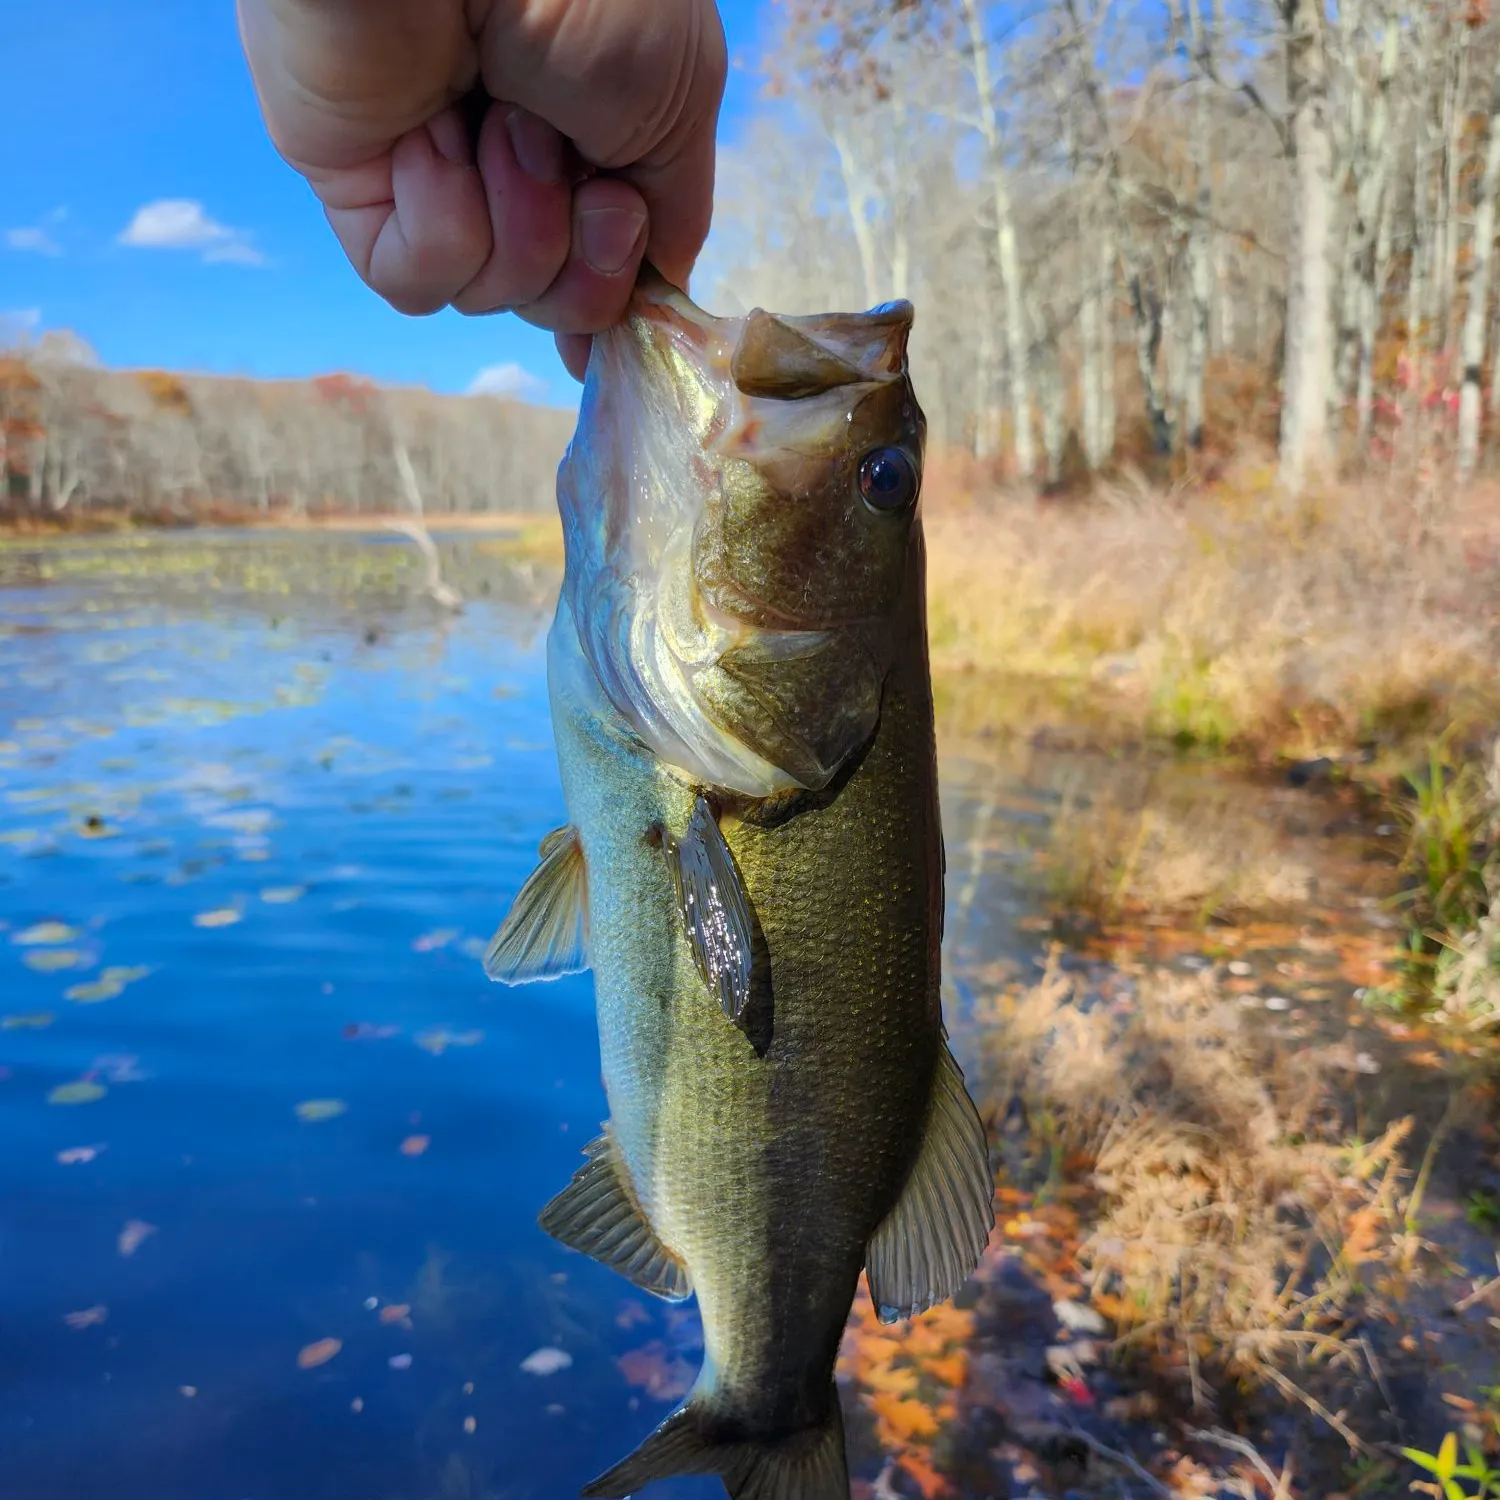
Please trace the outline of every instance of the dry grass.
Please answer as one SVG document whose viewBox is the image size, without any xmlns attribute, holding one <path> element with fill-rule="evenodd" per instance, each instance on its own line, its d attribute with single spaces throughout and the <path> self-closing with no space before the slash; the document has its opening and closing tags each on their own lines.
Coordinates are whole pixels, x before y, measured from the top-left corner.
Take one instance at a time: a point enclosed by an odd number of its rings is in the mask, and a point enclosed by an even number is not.
<svg viewBox="0 0 1500 1500">
<path fill-rule="evenodd" d="M 1044 680 L 1066 701 L 1089 703 L 1120 731 L 1212 745 L 1238 744 L 1300 756 L 1343 750 L 1366 739 L 1424 732 L 1500 699 L 1494 667 L 1500 634 L 1500 533 L 1489 495 L 1419 495 L 1387 486 L 1343 487 L 1297 503 L 1276 492 L 1267 470 L 1241 469 L 1213 488 L 1181 495 L 1117 486 L 1090 503 L 1004 501 L 937 490 L 928 523 L 933 658 L 939 676 L 977 672 L 987 677 Z"/>
<path fill-rule="evenodd" d="M 1449 932 L 1436 962 L 1433 994 L 1446 1018 L 1467 1030 L 1490 1030 L 1500 1026 L 1500 739 L 1492 748 L 1475 829 L 1486 859 L 1480 874 L 1487 901 L 1467 930 Z"/>
<path fill-rule="evenodd" d="M 1247 1023 L 1244 1011 L 1221 996 L 1212 977 L 1146 977 L 1126 1010 L 1091 1000 L 1054 966 L 1033 989 L 994 1001 L 984 1019 L 985 1055 L 996 1097 L 1019 1099 L 1031 1128 L 1053 1144 L 1054 1159 L 1084 1163 L 1100 1206 L 1081 1253 L 1096 1305 L 1114 1319 L 1125 1344 L 1148 1352 L 1195 1383 L 1219 1379 L 1270 1385 L 1299 1396 L 1296 1367 L 1353 1358 L 1358 1346 L 1346 1338 L 1361 1301 L 1370 1264 L 1386 1258 L 1399 1228 L 1400 1147 L 1410 1122 L 1399 1123 L 1370 1144 L 1347 1140 L 1337 1106 L 1339 1059 L 1309 1047 L 1279 1052 Z"/>
<path fill-rule="evenodd" d="M 1287 853 L 1285 838 L 1260 809 L 1222 785 L 1191 782 L 1180 773 L 1163 777 L 1147 769 L 1133 769 L 1093 780 L 1087 790 L 1066 796 L 1050 830 L 1046 871 L 1051 894 L 1062 907 L 1106 922 L 1139 913 L 1177 913 L 1205 922 L 1217 918 L 1241 919 L 1283 911 L 1306 901 L 1314 891 L 1312 871 Z"/>
</svg>

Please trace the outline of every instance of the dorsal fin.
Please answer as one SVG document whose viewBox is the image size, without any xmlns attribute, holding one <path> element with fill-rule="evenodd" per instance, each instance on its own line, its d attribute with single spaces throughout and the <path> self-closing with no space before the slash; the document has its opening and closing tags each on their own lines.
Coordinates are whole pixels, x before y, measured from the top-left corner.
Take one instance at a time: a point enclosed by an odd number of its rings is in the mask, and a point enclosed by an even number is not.
<svg viewBox="0 0 1500 1500">
<path fill-rule="evenodd" d="M 511 908 L 491 940 L 484 957 L 485 972 L 493 981 L 515 983 L 553 979 L 586 969 L 587 887 L 585 862 L 577 830 L 569 824 L 550 833 L 539 846 L 541 862 L 519 891 Z"/>
</svg>

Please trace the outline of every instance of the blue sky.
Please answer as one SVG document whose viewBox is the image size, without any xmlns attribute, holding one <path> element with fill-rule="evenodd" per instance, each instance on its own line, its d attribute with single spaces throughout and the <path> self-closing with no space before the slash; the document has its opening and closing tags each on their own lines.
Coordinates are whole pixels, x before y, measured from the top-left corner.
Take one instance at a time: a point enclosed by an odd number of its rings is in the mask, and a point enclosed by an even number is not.
<svg viewBox="0 0 1500 1500">
<path fill-rule="evenodd" d="M 286 378 L 344 369 L 381 380 L 462 392 L 485 369 L 517 365 L 539 382 L 527 390 L 541 399 L 573 405 L 575 388 L 557 360 L 549 337 L 512 318 L 403 318 L 370 293 L 347 264 L 307 187 L 277 158 L 264 133 L 236 37 L 232 0 L 71 0 L 67 5 L 0 0 L 0 312 L 0 340 L 20 327 L 72 329 L 109 364 Z M 721 0 L 734 67 L 720 135 L 730 140 L 755 98 L 754 53 L 764 0 Z"/>
</svg>

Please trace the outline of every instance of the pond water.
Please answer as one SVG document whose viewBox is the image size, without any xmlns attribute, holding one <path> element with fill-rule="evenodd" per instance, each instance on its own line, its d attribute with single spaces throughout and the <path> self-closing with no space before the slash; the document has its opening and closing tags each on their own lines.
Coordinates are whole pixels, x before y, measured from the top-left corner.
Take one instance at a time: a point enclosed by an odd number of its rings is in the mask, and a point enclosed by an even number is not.
<svg viewBox="0 0 1500 1500">
<path fill-rule="evenodd" d="M 0 1497 L 10 1500 L 442 1500 L 567 1495 L 630 1449 L 674 1404 L 699 1362 L 696 1317 L 635 1294 L 622 1279 L 553 1243 L 535 1225 L 538 1208 L 567 1181 L 604 1114 L 589 977 L 507 991 L 484 980 L 478 955 L 547 832 L 565 819 L 549 730 L 542 657 L 551 579 L 491 538 L 444 549 L 471 606 L 455 620 L 425 602 L 411 544 L 389 537 L 204 536 L 11 547 L 0 561 L 0 1293 Z M 957 861 L 960 945 L 1010 943 L 1021 906 L 999 865 L 970 880 Z M 721 1493 L 706 1479 L 663 1488 L 683 1498 Z M 958 772 L 954 810 L 979 795 Z"/>
<path fill-rule="evenodd" d="M 509 991 L 484 980 L 479 954 L 549 831 L 564 820 L 545 694 L 543 648 L 557 572 L 520 536 L 470 534 L 442 545 L 444 573 L 469 603 L 453 618 L 424 595 L 425 565 L 409 540 L 385 534 L 199 533 L 0 547 L 0 1500 L 525 1500 L 567 1496 L 631 1449 L 686 1393 L 702 1354 L 695 1313 L 656 1302 L 539 1231 L 536 1212 L 568 1180 L 605 1112 L 588 975 Z M 1291 923 L 1235 932 L 1139 927 L 1153 960 L 1188 972 L 1225 963 L 1225 989 L 1292 1048 L 1347 1039 L 1351 1113 L 1439 1112 L 1447 1083 L 1359 1013 L 1361 967 L 1386 939 L 1368 921 L 1390 879 L 1342 803 L 1238 786 L 1321 875 L 1318 900 Z M 1036 856 L 1074 792 L 1121 774 L 1099 757 L 955 736 L 941 765 L 948 854 L 947 1005 L 961 1061 L 977 1056 L 970 1001 L 1038 974 L 1054 931 Z M 954 1314 L 946 1339 L 973 1340 L 976 1371 L 953 1426 L 986 1476 L 1026 1472 L 985 1434 L 997 1409 L 1018 1433 L 1079 1430 L 1150 1457 L 1168 1439 L 1155 1423 L 1110 1426 L 1112 1373 L 1070 1395 L 1042 1359 L 1060 1332 L 1049 1286 L 1078 1287 L 1027 1270 L 1001 1240 L 976 1283 L 977 1314 Z M 1445 1311 L 1491 1258 L 1491 1238 L 1464 1234 L 1462 1191 L 1437 1173 L 1425 1209 L 1454 1264 L 1421 1319 L 1446 1330 L 1433 1367 L 1489 1370 L 1495 1362 Z M 855 1496 L 916 1494 L 920 1450 L 895 1491 L 867 1412 L 848 1389 Z M 1440 1435 L 1450 1381 L 1420 1373 L 1395 1402 Z M 1120 963 L 1118 932 L 1100 947 L 1075 940 L 1070 963 L 1108 978 Z M 662 1500 L 706 1500 L 723 1492 L 706 1478 L 661 1486 Z"/>
</svg>

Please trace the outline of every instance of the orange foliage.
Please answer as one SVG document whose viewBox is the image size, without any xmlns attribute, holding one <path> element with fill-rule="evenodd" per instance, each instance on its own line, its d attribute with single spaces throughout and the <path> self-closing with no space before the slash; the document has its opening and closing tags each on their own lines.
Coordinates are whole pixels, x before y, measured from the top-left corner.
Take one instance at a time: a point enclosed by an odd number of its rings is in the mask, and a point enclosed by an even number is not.
<svg viewBox="0 0 1500 1500">
<path fill-rule="evenodd" d="M 841 1367 L 861 1387 L 861 1399 L 874 1416 L 877 1439 L 918 1487 L 926 1500 L 937 1500 L 951 1491 L 934 1464 L 931 1444 L 955 1414 L 954 1392 L 965 1383 L 968 1367 L 966 1345 L 973 1332 L 973 1314 L 945 1303 L 900 1324 L 881 1325 L 863 1281 L 851 1315 Z"/>
<path fill-rule="evenodd" d="M 160 409 L 186 415 L 191 411 L 190 399 L 181 379 L 172 373 L 160 370 L 148 370 L 137 373 L 136 379 L 153 403 Z"/>
</svg>

